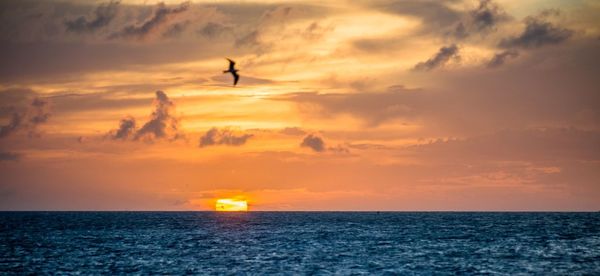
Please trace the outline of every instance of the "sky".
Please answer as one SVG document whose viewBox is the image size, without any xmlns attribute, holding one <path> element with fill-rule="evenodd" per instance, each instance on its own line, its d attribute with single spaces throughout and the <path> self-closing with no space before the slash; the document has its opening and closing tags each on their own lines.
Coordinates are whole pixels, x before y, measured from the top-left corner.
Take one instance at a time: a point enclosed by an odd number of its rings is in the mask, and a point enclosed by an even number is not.
<svg viewBox="0 0 600 276">
<path fill-rule="evenodd" d="M 9 0 L 0 2 L 0 210 L 212 210 L 218 198 L 247 199 L 250 210 L 529 211 L 600 211 L 600 18 L 600 0 L 489 0 L 189 1 L 73 1 Z M 241 79 L 234 87 L 225 57 L 235 60 Z"/>
</svg>

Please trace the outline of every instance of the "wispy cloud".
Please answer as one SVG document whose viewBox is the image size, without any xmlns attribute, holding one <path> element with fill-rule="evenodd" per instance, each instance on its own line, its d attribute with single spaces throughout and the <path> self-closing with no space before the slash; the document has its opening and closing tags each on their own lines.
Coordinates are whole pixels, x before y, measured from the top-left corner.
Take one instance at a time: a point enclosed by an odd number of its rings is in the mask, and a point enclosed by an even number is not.
<svg viewBox="0 0 600 276">
<path fill-rule="evenodd" d="M 525 19 L 525 28 L 521 34 L 517 36 L 504 39 L 500 42 L 500 46 L 506 48 L 514 47 L 521 48 L 538 48 L 547 45 L 559 44 L 569 39 L 575 32 L 571 30 L 557 25 L 548 20 L 549 18 L 558 14 L 559 12 L 555 10 L 547 10 L 536 16 L 530 16 Z"/>
</svg>

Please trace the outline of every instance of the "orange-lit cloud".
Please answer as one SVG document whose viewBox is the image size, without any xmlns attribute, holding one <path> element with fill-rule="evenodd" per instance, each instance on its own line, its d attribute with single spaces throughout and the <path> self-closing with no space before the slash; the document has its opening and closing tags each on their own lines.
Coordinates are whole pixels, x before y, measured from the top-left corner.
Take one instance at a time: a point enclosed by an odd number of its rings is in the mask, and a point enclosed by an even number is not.
<svg viewBox="0 0 600 276">
<path fill-rule="evenodd" d="M 600 124 L 598 88 L 600 20 L 596 16 L 600 7 L 593 2 L 501 1 L 411 1 L 380 0 L 376 1 L 258 1 L 241 4 L 233 1 L 167 1 L 163 4 L 140 1 L 66 2 L 54 3 L 9 1 L 0 5 L 4 12 L 0 19 L 0 209 L 41 209 L 214 210 L 215 199 L 245 196 L 252 210 L 598 210 L 599 206 Z M 242 75 L 238 86 L 232 88 L 225 57 L 233 58 Z"/>
</svg>

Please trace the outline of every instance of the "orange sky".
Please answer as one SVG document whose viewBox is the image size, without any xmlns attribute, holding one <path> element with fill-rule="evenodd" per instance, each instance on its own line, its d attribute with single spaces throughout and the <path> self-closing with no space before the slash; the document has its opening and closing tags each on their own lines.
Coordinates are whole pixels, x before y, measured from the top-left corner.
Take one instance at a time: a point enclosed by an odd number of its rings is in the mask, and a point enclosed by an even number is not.
<svg viewBox="0 0 600 276">
<path fill-rule="evenodd" d="M 600 22 L 598 1 L 489 1 L 453 0 L 299 1 L 120 1 L 1 1 L 0 5 L 0 210 L 211 210 L 217 197 L 247 198 L 251 210 L 596 210 L 600 208 Z M 242 77 L 237 87 L 232 87 L 225 57 L 234 59 Z"/>
</svg>

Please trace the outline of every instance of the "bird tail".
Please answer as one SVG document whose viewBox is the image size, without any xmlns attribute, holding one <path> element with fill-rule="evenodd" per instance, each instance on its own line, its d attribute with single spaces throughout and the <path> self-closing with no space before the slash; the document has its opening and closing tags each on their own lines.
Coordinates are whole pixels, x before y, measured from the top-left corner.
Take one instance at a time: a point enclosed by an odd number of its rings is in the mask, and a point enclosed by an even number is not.
<svg viewBox="0 0 600 276">
<path fill-rule="evenodd" d="M 228 70 L 224 70 L 223 73 L 228 73 L 229 71 Z"/>
</svg>

